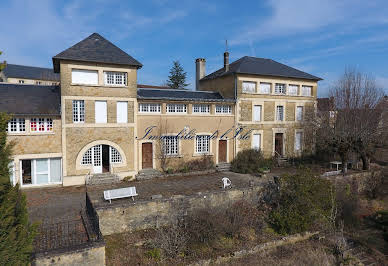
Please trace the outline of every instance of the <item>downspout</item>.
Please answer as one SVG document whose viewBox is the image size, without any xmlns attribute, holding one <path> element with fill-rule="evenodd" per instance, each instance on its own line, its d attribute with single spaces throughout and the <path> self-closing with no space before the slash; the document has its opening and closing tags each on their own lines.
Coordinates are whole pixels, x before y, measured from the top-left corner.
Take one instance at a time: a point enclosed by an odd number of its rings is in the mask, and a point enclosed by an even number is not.
<svg viewBox="0 0 388 266">
<path fill-rule="evenodd" d="M 234 93 L 235 105 L 235 109 L 234 124 L 237 125 L 238 117 L 238 110 L 237 93 L 237 80 L 236 73 L 233 73 L 234 79 Z M 234 139 L 234 149 L 233 160 L 237 154 L 237 139 Z"/>
</svg>

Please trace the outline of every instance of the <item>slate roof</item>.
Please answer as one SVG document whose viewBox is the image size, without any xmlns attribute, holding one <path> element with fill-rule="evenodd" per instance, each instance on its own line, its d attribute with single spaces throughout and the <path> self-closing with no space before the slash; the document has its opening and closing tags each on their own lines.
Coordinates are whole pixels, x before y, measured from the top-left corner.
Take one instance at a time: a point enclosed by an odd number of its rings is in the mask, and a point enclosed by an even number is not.
<svg viewBox="0 0 388 266">
<path fill-rule="evenodd" d="M 2 71 L 6 77 L 17 78 L 31 79 L 40 80 L 55 81 L 59 81 L 60 77 L 58 73 L 54 73 L 54 69 L 29 66 L 10 64 L 7 63 L 6 67 Z"/>
<path fill-rule="evenodd" d="M 60 115 L 60 90 L 59 86 L 29 85 L 5 83 L 0 83 L 0 112 L 5 112 L 18 115 Z"/>
<path fill-rule="evenodd" d="M 322 79 L 307 73 L 288 66 L 275 61 L 271 59 L 260 58 L 247 56 L 245 56 L 233 62 L 229 66 L 229 71 L 225 72 L 224 67 L 208 75 L 200 80 L 206 80 L 228 75 L 235 73 L 242 74 L 246 74 L 261 75 L 279 77 L 295 78 L 313 80 L 317 81 Z"/>
<path fill-rule="evenodd" d="M 201 91 L 182 90 L 170 89 L 137 89 L 137 98 L 140 99 L 164 100 L 170 100 L 177 101 L 181 100 L 188 101 L 221 101 L 234 102 L 234 99 L 227 99 L 223 98 L 221 94 L 217 92 Z"/>
<path fill-rule="evenodd" d="M 134 66 L 138 68 L 142 68 L 142 64 L 122 50 L 106 39 L 97 33 L 93 33 L 88 37 L 62 52 L 53 57 L 54 72 L 59 73 L 59 62 L 61 59 L 88 62 L 105 63 L 121 65 L 125 65 Z"/>
</svg>

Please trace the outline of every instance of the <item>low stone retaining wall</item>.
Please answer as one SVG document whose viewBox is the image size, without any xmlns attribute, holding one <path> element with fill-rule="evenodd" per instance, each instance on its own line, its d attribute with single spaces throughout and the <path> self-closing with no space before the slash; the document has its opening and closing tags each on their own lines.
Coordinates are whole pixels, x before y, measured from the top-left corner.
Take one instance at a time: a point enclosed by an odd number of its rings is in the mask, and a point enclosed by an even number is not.
<svg viewBox="0 0 388 266">
<path fill-rule="evenodd" d="M 353 191 L 356 191 L 360 193 L 364 192 L 369 179 L 374 176 L 382 174 L 382 172 L 379 168 L 378 170 L 374 170 L 358 172 L 345 174 L 336 175 L 325 177 L 334 182 L 337 182 L 337 184 L 342 186 L 349 185 L 351 186 Z"/>
<path fill-rule="evenodd" d="M 315 235 L 319 234 L 319 232 L 304 232 L 306 233 L 292 235 L 279 240 L 272 241 L 258 245 L 251 249 L 234 252 L 226 256 L 221 256 L 214 259 L 202 260 L 189 265 L 194 266 L 204 266 L 217 264 L 221 264 L 227 262 L 231 260 L 245 257 L 249 255 L 255 254 L 262 251 L 275 248 L 281 246 L 298 242 L 306 240 L 310 238 Z"/>
<path fill-rule="evenodd" d="M 37 265 L 41 266 L 50 265 L 86 265 L 90 266 L 105 265 L 105 242 L 95 242 L 95 243 L 83 245 L 78 247 L 67 250 L 59 250 L 52 252 L 47 252 L 35 254 L 35 256 L 32 262 L 32 265 Z"/>
<path fill-rule="evenodd" d="M 157 227 L 176 223 L 179 219 L 196 210 L 204 208 L 209 208 L 227 206 L 236 201 L 243 200 L 254 203 L 258 203 L 263 186 L 254 186 L 252 187 L 223 190 L 214 192 L 196 193 L 198 194 L 188 196 L 176 195 L 171 198 L 139 201 L 131 202 L 129 201 L 120 205 L 116 205 L 99 207 L 95 207 L 99 220 L 100 231 L 104 235 L 119 233 Z"/>
</svg>

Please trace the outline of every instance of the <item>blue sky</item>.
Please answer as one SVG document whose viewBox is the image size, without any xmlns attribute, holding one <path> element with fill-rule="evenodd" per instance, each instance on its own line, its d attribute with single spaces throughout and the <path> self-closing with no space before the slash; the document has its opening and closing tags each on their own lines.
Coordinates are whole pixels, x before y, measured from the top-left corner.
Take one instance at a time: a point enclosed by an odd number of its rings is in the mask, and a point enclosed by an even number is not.
<svg viewBox="0 0 388 266">
<path fill-rule="evenodd" d="M 187 1 L 148 0 L 138 1 L 101 0 L 95 1 L 73 0 L 67 1 L 55 0 L 13 1 L 3 0 L 0 7 L 2 22 L 0 29 L 0 50 L 4 51 L 0 59 L 12 63 L 48 67 L 52 67 L 52 57 L 94 32 L 98 32 L 145 65 L 138 73 L 139 83 L 159 85 L 166 80 L 173 60 L 179 60 L 188 74 L 188 81 L 193 89 L 195 85 L 195 58 L 202 57 L 207 59 L 206 70 L 207 74 L 221 67 L 223 60 L 222 55 L 225 49 L 225 39 L 228 39 L 231 62 L 245 55 L 270 58 L 307 72 L 325 79 L 319 83 L 319 96 L 325 96 L 330 86 L 339 76 L 347 66 L 355 67 L 364 72 L 374 75 L 381 87 L 388 90 L 388 1 L 330 0 L 278 0 L 256 1 L 207 1 L 203 0 Z"/>
</svg>

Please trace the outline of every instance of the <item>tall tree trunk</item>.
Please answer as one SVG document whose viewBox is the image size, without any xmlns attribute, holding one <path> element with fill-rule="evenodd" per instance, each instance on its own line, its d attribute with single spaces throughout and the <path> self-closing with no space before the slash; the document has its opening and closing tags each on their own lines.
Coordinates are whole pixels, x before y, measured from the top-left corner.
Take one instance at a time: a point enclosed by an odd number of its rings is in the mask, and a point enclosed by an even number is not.
<svg viewBox="0 0 388 266">
<path fill-rule="evenodd" d="M 361 158 L 363 166 L 362 167 L 363 170 L 369 170 L 370 168 L 370 164 L 369 159 L 365 153 L 361 153 Z"/>
<path fill-rule="evenodd" d="M 347 156 L 343 154 L 341 156 L 342 168 L 342 172 L 343 174 L 347 173 L 347 163 L 348 159 L 347 161 Z"/>
</svg>

